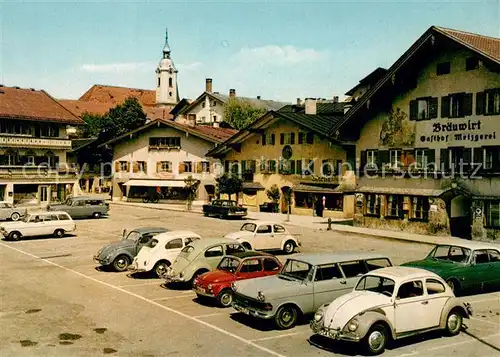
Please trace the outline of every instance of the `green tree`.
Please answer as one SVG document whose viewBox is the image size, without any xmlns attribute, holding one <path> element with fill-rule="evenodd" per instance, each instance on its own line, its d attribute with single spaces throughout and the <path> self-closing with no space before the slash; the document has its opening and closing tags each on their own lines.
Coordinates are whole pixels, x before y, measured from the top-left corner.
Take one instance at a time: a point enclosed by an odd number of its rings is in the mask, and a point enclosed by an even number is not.
<svg viewBox="0 0 500 357">
<path fill-rule="evenodd" d="M 100 138 L 103 142 L 115 137 L 116 137 L 142 126 L 146 123 L 147 116 L 144 112 L 142 107 L 137 98 L 133 97 L 129 97 L 124 102 L 109 110 L 103 118 L 101 126 Z"/>
<path fill-rule="evenodd" d="M 78 136 L 83 138 L 87 138 L 96 137 L 100 134 L 101 130 L 101 126 L 103 121 L 103 117 L 102 115 L 85 112 L 81 117 L 85 124 L 79 128 Z"/>
<path fill-rule="evenodd" d="M 200 182 L 199 180 L 195 179 L 191 176 L 191 175 L 184 179 L 185 186 L 184 188 L 186 192 L 187 206 L 187 210 L 191 210 L 192 206 L 192 202 L 196 199 Z"/>
<path fill-rule="evenodd" d="M 222 194 L 228 194 L 230 200 L 232 194 L 237 194 L 242 191 L 243 183 L 242 179 L 239 176 L 231 174 L 224 174 L 216 179 L 218 192 Z"/>
<path fill-rule="evenodd" d="M 239 130 L 244 129 L 267 112 L 267 110 L 263 108 L 258 108 L 252 105 L 250 102 L 236 98 L 230 98 L 224 105 L 224 114 L 223 112 L 224 121 L 226 122 L 234 128 Z"/>
<path fill-rule="evenodd" d="M 290 212 L 292 201 L 292 195 L 293 191 L 292 188 L 289 187 L 283 190 L 283 197 L 287 207 L 287 221 L 291 220 L 290 219 Z"/>
<path fill-rule="evenodd" d="M 269 199 L 274 203 L 273 210 L 277 210 L 279 202 L 281 195 L 280 191 L 277 185 L 275 184 L 274 183 L 267 191 L 266 189 L 266 194 Z"/>
</svg>

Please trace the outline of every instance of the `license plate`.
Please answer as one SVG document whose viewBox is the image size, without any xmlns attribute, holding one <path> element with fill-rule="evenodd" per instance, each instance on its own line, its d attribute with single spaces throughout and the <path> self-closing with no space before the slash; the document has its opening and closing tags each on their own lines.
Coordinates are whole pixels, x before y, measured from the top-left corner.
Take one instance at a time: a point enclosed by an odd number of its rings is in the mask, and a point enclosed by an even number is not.
<svg viewBox="0 0 500 357">
<path fill-rule="evenodd" d="M 249 315 L 250 313 L 250 311 L 246 308 L 239 306 L 238 307 L 238 311 L 240 311 L 242 313 Z"/>
<path fill-rule="evenodd" d="M 197 285 L 196 290 L 201 293 L 205 293 L 205 289 L 199 286 L 198 287 Z"/>
</svg>

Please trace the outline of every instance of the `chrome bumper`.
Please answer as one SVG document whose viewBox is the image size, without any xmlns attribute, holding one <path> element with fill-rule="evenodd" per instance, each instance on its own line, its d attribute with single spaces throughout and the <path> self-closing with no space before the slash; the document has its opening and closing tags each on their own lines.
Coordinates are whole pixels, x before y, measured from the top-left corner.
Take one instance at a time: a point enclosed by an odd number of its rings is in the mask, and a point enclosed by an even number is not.
<svg viewBox="0 0 500 357">
<path fill-rule="evenodd" d="M 207 290 L 207 289 L 198 285 L 196 285 L 193 287 L 193 291 L 198 295 L 200 295 L 206 297 L 215 298 L 215 295 Z"/>
<path fill-rule="evenodd" d="M 359 342 L 361 338 L 353 333 L 349 332 L 348 334 L 344 332 L 339 329 L 335 329 L 326 327 L 321 323 L 314 322 L 316 321 L 311 321 L 310 326 L 311 330 L 316 334 L 330 339 L 336 340 L 340 340 L 354 342 Z"/>
<path fill-rule="evenodd" d="M 246 307 L 239 305 L 235 302 L 233 300 L 232 307 L 237 311 L 256 318 L 267 319 L 272 319 L 274 316 L 270 310 L 268 313 L 258 310 L 254 309 L 250 307 Z"/>
</svg>

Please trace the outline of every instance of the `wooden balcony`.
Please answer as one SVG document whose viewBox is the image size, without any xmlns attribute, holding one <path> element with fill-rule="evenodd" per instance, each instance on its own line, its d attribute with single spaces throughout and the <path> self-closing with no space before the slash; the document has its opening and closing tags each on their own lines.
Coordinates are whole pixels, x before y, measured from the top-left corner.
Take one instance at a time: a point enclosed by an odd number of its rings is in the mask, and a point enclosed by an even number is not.
<svg viewBox="0 0 500 357">
<path fill-rule="evenodd" d="M 0 135 L 0 147 L 25 148 L 62 149 L 71 149 L 71 140 L 62 138 L 37 138 L 29 136 L 22 136 Z"/>
</svg>

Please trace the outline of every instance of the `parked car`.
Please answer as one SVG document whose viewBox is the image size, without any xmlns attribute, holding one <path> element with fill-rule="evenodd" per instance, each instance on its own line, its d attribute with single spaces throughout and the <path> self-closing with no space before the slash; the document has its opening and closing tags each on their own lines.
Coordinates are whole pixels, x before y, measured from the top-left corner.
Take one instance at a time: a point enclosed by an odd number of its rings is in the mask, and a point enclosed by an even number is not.
<svg viewBox="0 0 500 357">
<path fill-rule="evenodd" d="M 103 266 L 109 266 L 118 271 L 125 271 L 143 246 L 151 245 L 152 238 L 161 233 L 167 232 L 167 229 L 162 227 L 143 227 L 141 228 L 134 229 L 129 232 L 125 230 L 123 232 L 121 241 L 111 243 L 100 249 L 94 257 L 93 257 L 96 262 Z"/>
<path fill-rule="evenodd" d="M 190 231 L 172 231 L 155 235 L 149 244 L 143 246 L 128 268 L 132 272 L 147 272 L 153 270 L 158 277 L 163 276 L 169 266 L 174 262 L 181 250 L 183 248 L 195 240 L 202 239 L 199 235 Z"/>
<path fill-rule="evenodd" d="M 249 250 L 281 250 L 288 254 L 293 253 L 296 248 L 301 245 L 298 239 L 291 234 L 282 224 L 273 222 L 261 221 L 256 221 L 243 224 L 239 231 L 227 234 L 225 238 L 235 239 Z"/>
<path fill-rule="evenodd" d="M 310 325 L 314 333 L 335 340 L 341 340 L 362 343 L 369 354 L 381 354 L 389 341 L 434 330 L 445 330 L 450 335 L 457 335 L 462 328 L 463 320 L 469 318 L 472 313 L 470 305 L 457 299 L 450 288 L 441 277 L 427 270 L 407 267 L 389 267 L 370 272 L 361 278 L 353 291 L 338 298 L 329 304 L 324 305 L 318 309 Z"/>
<path fill-rule="evenodd" d="M 66 232 L 71 232 L 76 229 L 76 225 L 70 216 L 65 212 L 60 211 L 48 212 L 44 211 L 42 212 L 35 212 L 27 214 L 21 220 L 12 222 L 5 222 L 0 225 L 0 232 L 8 239 L 17 241 L 23 237 L 37 236 L 52 235 L 59 238 L 63 237 Z"/>
<path fill-rule="evenodd" d="M 276 275 L 280 270 L 282 266 L 279 260 L 270 254 L 252 251 L 235 253 L 222 259 L 215 271 L 204 273 L 194 280 L 193 289 L 198 297 L 208 297 L 216 300 L 221 307 L 230 307 L 232 303 L 232 293 L 231 284 L 236 281 L 261 277 Z"/>
<path fill-rule="evenodd" d="M 27 213 L 27 208 L 15 207 L 10 203 L 1 201 L 3 202 L 0 202 L 0 220 L 6 220 L 17 221 L 21 218 L 25 216 Z"/>
<path fill-rule="evenodd" d="M 362 253 L 348 252 L 344 253 L 325 253 L 299 254 L 287 260 L 279 274 L 275 276 L 234 282 L 233 287 L 233 307 L 240 312 L 261 319 L 273 319 L 278 329 L 288 329 L 294 327 L 301 316 L 314 313 L 319 307 L 346 293 L 350 292 L 357 282 L 359 277 L 370 271 L 392 265 L 390 259 L 385 256 L 373 253 Z"/>
<path fill-rule="evenodd" d="M 182 249 L 175 261 L 168 269 L 164 277 L 167 283 L 192 283 L 196 277 L 207 272 L 214 270 L 225 256 L 245 251 L 245 248 L 240 244 L 232 240 L 224 238 L 206 238 L 200 240 L 194 241 Z"/>
<path fill-rule="evenodd" d="M 89 217 L 98 218 L 108 214 L 109 209 L 109 205 L 104 199 L 100 198 L 96 198 L 84 196 L 80 196 L 68 198 L 63 204 L 53 205 L 49 205 L 46 210 L 53 211 L 64 211 L 70 214 L 71 218 L 85 218 Z"/>
<path fill-rule="evenodd" d="M 221 218 L 238 217 L 243 217 L 247 215 L 247 208 L 239 206 L 236 201 L 230 200 L 214 200 L 209 204 L 203 205 L 203 212 L 205 216 L 216 216 Z"/>
<path fill-rule="evenodd" d="M 266 202 L 260 205 L 259 206 L 259 211 L 262 212 L 279 212 L 279 204 L 275 202 Z"/>
<path fill-rule="evenodd" d="M 434 247 L 424 260 L 408 262 L 402 265 L 426 269 L 435 273 L 444 279 L 454 292 L 457 295 L 466 290 L 483 290 L 494 287 L 500 287 L 500 245 L 489 243 L 466 241 L 461 241 L 451 244 L 441 244 Z"/>
</svg>

